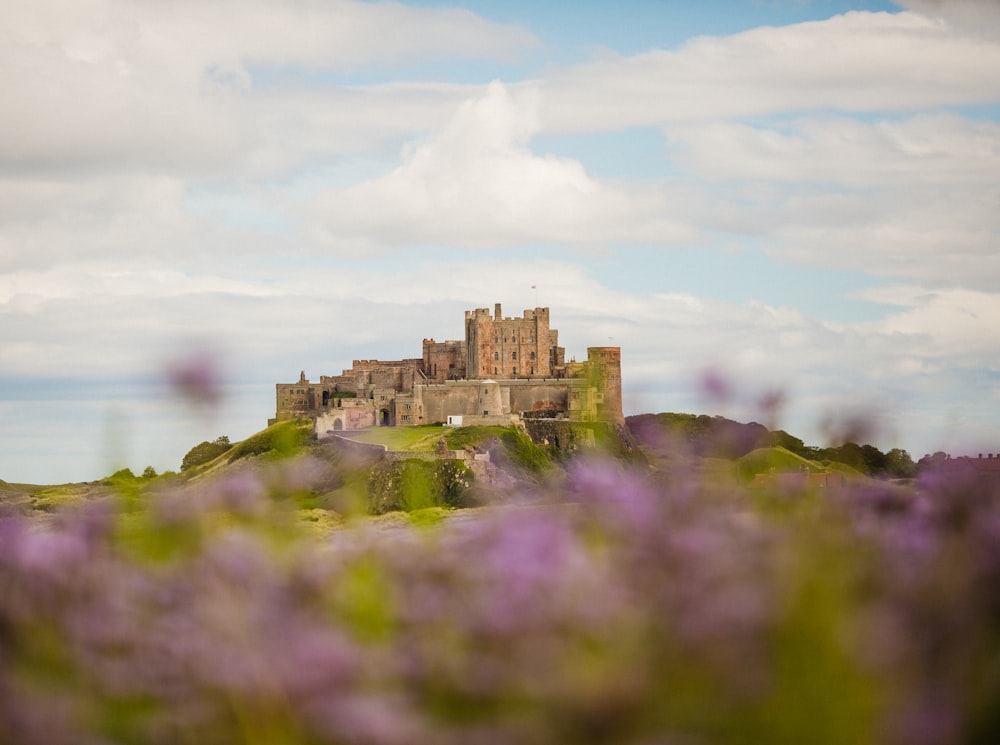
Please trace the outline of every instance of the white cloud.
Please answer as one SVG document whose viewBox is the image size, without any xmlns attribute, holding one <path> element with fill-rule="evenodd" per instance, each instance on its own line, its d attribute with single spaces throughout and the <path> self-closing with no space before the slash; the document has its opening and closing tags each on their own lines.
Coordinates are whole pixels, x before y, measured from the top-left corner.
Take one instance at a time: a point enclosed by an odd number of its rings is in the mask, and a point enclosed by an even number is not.
<svg viewBox="0 0 1000 745">
<path fill-rule="evenodd" d="M 997 356 L 997 341 L 1000 337 L 1000 294 L 993 292 L 982 292 L 960 288 L 932 291 L 919 287 L 893 286 L 864 291 L 861 296 L 871 300 L 902 306 L 906 308 L 869 325 L 880 334 L 901 334 L 922 340 L 922 356 L 1000 373 L 1000 360 Z"/>
<path fill-rule="evenodd" d="M 753 126 L 737 122 L 711 122 L 689 127 L 671 127 L 669 131 L 671 155 L 689 172 L 710 180 L 762 180 L 808 184 L 836 182 L 839 186 L 855 188 L 924 185 L 979 188 L 994 185 L 1000 168 L 1000 124 L 990 121 L 974 121 L 951 114 L 919 114 L 907 119 L 866 122 L 844 117 L 797 118 L 787 122 Z"/>
<path fill-rule="evenodd" d="M 334 242 L 435 243 L 490 246 L 524 242 L 575 242 L 586 243 L 620 239 L 671 242 L 696 239 L 696 233 L 682 221 L 665 214 L 666 195 L 655 190 L 636 190 L 590 177 L 578 161 L 550 156 L 535 156 L 526 143 L 538 130 L 538 93 L 533 85 L 512 89 L 494 81 L 483 96 L 463 103 L 440 136 L 405 150 L 402 165 L 383 177 L 323 197 L 317 207 L 328 240 Z"/>
<path fill-rule="evenodd" d="M 191 214 L 185 207 L 185 184 L 179 179 L 151 174 L 122 175 L 112 172 L 101 178 L 76 178 L 67 173 L 0 178 L 0 272 L 49 267 L 58 262 L 107 259 L 139 265 L 158 258 L 174 261 L 205 251 L 204 238 L 213 232 L 205 220 Z"/>
<path fill-rule="evenodd" d="M 301 86 L 294 98 L 308 110 L 300 120 L 287 109 L 280 116 L 265 107 L 274 97 L 254 90 L 256 72 L 309 68 L 340 71 L 442 58 L 509 59 L 537 41 L 524 29 L 491 23 L 462 9 L 411 8 L 394 3 L 370 3 L 351 0 L 280 2 L 220 0 L 173 3 L 113 0 L 39 0 L 32 3 L 5 3 L 0 33 L 0 95 L 6 114 L 0 121 L 0 161 L 10 167 L 142 165 L 198 173 L 219 171 L 240 164 L 259 165 L 260 151 L 276 150 L 274 139 L 294 136 L 301 123 L 320 124 L 310 110 L 330 94 L 324 85 Z M 389 129 L 403 121 L 414 122 L 403 115 L 387 122 Z M 336 144 L 342 138 L 328 128 L 327 133 Z M 358 135 L 357 126 L 349 126 L 347 138 Z M 333 95 L 348 106 L 343 93 Z M 316 138 L 311 127 L 306 139 Z"/>
<path fill-rule="evenodd" d="M 898 4 L 921 14 L 934 18 L 940 18 L 970 34 L 1000 37 L 1000 5 L 992 0 L 893 0 Z"/>
<path fill-rule="evenodd" d="M 683 175 L 715 199 L 708 211 L 698 216 L 697 223 L 760 240 L 770 255 L 812 266 L 844 269 L 946 286 L 958 283 L 986 289 L 1000 281 L 1000 269 L 994 240 L 1000 228 L 1000 192 L 995 175 L 1000 171 L 1000 127 L 994 122 L 975 121 L 949 114 L 926 114 L 901 120 L 866 122 L 840 117 L 799 118 L 767 127 L 728 122 L 672 128 L 669 151 L 674 161 L 684 168 Z"/>
<path fill-rule="evenodd" d="M 779 27 L 762 27 L 727 37 L 697 37 L 676 51 L 656 50 L 644 54 L 582 65 L 553 74 L 545 81 L 541 118 L 546 132 L 590 131 L 761 116 L 792 111 L 884 112 L 963 104 L 992 103 L 1000 96 L 1000 79 L 993 72 L 1000 67 L 1000 43 L 963 32 L 942 21 L 912 13 L 897 14 L 854 12 L 826 20 Z"/>
</svg>

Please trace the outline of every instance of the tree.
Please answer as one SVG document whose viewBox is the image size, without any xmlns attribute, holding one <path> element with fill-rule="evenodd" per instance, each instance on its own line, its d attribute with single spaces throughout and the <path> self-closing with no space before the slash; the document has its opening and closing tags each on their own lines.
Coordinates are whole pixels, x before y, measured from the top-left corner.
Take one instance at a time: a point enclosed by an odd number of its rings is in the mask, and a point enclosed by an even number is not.
<svg viewBox="0 0 1000 745">
<path fill-rule="evenodd" d="M 803 440 L 779 429 L 770 432 L 770 443 L 772 447 L 782 447 L 797 455 L 807 458 L 811 458 L 816 454 L 804 445 Z"/>
<path fill-rule="evenodd" d="M 918 468 L 906 450 L 898 448 L 892 448 L 886 455 L 886 473 L 897 478 L 911 478 L 915 476 Z"/>
<path fill-rule="evenodd" d="M 877 475 L 886 473 L 887 469 L 887 462 L 885 454 L 880 451 L 877 447 L 867 444 L 861 446 L 861 454 L 868 472 L 872 475 Z"/>
<path fill-rule="evenodd" d="M 195 466 L 209 462 L 229 450 L 232 446 L 228 437 L 223 435 L 212 442 L 205 441 L 193 447 L 184 457 L 181 464 L 181 471 L 187 470 Z"/>
<path fill-rule="evenodd" d="M 942 451 L 937 451 L 932 454 L 925 454 L 917 463 L 917 470 L 920 471 L 937 468 L 943 465 L 948 460 L 949 455 Z"/>
</svg>

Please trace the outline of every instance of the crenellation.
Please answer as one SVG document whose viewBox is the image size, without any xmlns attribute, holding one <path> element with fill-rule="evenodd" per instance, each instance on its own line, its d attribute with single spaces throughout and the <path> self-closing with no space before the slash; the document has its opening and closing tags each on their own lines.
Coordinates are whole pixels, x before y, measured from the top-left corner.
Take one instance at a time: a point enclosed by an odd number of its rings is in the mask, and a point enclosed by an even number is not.
<svg viewBox="0 0 1000 745">
<path fill-rule="evenodd" d="M 590 347 L 586 362 L 565 361 L 565 350 L 559 346 L 558 331 L 549 326 L 549 307 L 526 308 L 521 317 L 503 316 L 500 302 L 495 304 L 492 315 L 487 307 L 465 311 L 464 339 L 439 342 L 433 337 L 422 338 L 422 357 L 395 360 L 357 359 L 338 376 L 321 375 L 318 383 L 311 383 L 302 371 L 298 384 L 276 384 L 276 415 L 272 422 L 299 417 L 314 417 L 318 433 L 377 425 L 405 426 L 448 421 L 450 417 L 461 417 L 466 424 L 516 419 L 523 413 L 544 412 L 576 421 L 608 420 L 622 422 L 620 352 L 619 347 Z"/>
</svg>

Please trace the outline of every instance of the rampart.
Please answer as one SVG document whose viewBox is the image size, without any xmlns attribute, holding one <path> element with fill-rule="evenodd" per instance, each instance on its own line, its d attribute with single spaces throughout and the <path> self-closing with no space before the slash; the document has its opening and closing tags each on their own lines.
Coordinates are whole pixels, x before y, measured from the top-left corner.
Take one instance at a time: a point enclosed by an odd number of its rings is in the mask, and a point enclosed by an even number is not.
<svg viewBox="0 0 1000 745">
<path fill-rule="evenodd" d="M 586 362 L 566 362 L 564 349 L 558 346 L 558 331 L 551 328 L 549 308 L 526 309 L 521 317 L 504 317 L 499 302 L 492 313 L 485 307 L 465 312 L 465 337 L 463 341 L 422 339 L 422 357 L 387 361 L 370 359 L 352 360 L 352 367 L 338 376 L 321 376 L 318 383 L 309 382 L 303 371 L 297 383 L 276 384 L 276 413 L 271 422 L 306 416 L 316 419 L 316 434 L 382 425 L 415 425 L 449 421 L 448 417 L 461 417 L 475 423 L 510 423 L 520 416 L 540 413 L 573 421 L 623 421 L 621 387 L 621 356 L 619 347 L 589 347 Z"/>
</svg>

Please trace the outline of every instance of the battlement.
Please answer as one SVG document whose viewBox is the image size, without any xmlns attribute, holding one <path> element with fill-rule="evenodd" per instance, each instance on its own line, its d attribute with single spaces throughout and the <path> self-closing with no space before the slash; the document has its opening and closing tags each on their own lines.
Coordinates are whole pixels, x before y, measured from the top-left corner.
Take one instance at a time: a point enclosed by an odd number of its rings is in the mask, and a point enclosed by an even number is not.
<svg viewBox="0 0 1000 745">
<path fill-rule="evenodd" d="M 347 429 L 374 424 L 411 425 L 443 420 L 445 416 L 482 416 L 485 410 L 492 416 L 500 409 L 513 416 L 529 411 L 556 412 L 585 422 L 593 419 L 622 420 L 620 348 L 608 346 L 588 347 L 587 362 L 565 362 L 565 350 L 558 345 L 558 330 L 549 327 L 550 308 L 525 309 L 521 317 L 504 317 L 500 302 L 491 310 L 483 307 L 465 311 L 465 339 L 439 342 L 433 337 L 422 338 L 422 357 L 395 360 L 357 359 L 339 376 L 321 375 L 319 383 L 310 383 L 303 371 L 297 384 L 277 384 L 277 420 L 334 412 L 333 424 Z M 489 404 L 467 392 L 489 381 L 501 381 L 499 405 L 492 387 Z"/>
</svg>

